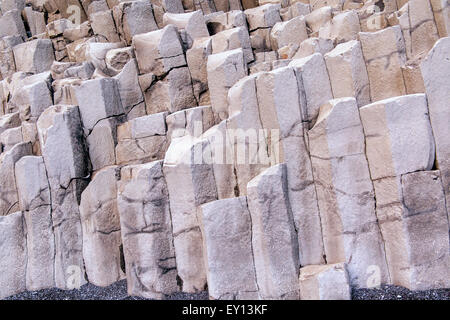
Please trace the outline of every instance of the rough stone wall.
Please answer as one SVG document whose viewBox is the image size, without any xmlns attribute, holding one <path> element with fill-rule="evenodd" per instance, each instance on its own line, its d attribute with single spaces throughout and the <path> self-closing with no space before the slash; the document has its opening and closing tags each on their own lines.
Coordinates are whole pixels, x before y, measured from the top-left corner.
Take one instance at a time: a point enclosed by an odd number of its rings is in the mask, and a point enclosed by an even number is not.
<svg viewBox="0 0 450 320">
<path fill-rule="evenodd" d="M 192 1 L 170 0 L 0 0 L 0 298 L 23 291 L 54 287 L 72 289 L 89 282 L 102 287 L 127 278 L 129 295 L 160 299 L 177 291 L 194 292 L 209 290 L 210 299 L 349 299 L 351 289 L 393 284 L 417 290 L 450 287 L 449 209 L 450 205 L 450 4 L 448 0 L 206 0 Z"/>
</svg>

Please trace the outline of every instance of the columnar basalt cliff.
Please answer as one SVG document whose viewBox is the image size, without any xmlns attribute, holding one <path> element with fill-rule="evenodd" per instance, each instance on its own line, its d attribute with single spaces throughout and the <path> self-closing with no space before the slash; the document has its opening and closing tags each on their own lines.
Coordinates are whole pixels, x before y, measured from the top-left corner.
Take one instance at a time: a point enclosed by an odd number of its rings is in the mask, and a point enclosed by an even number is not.
<svg viewBox="0 0 450 320">
<path fill-rule="evenodd" d="M 211 299 L 350 299 L 352 288 L 368 288 L 390 283 L 415 290 L 450 288 L 450 139 L 450 0 L 0 0 L 0 299 L 23 291 L 50 288 L 73 289 L 88 282 L 104 287 L 126 278 L 129 294 L 158 300 L 177 292 L 193 293 L 208 290 Z"/>
</svg>

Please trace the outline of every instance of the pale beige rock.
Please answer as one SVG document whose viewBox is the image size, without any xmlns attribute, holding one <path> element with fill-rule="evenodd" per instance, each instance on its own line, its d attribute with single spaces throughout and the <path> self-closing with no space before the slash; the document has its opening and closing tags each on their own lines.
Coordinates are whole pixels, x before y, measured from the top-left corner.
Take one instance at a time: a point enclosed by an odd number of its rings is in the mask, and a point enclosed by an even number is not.
<svg viewBox="0 0 450 320">
<path fill-rule="evenodd" d="M 19 201 L 14 171 L 15 164 L 23 157 L 32 154 L 32 150 L 31 143 L 19 143 L 6 152 L 0 154 L 0 175 L 2 178 L 0 181 L 0 192 L 1 196 L 0 201 L 0 216 L 4 216 L 10 214 L 19 210 Z"/>
<path fill-rule="evenodd" d="M 346 261 L 351 285 L 360 288 L 369 287 L 370 281 L 368 270 L 374 265 L 378 266 L 380 283 L 386 284 L 390 281 L 385 259 L 384 246 L 376 218 L 375 207 L 374 191 L 365 154 L 365 145 L 363 129 L 359 116 L 358 107 L 354 98 L 344 98 L 333 100 L 321 107 L 318 120 L 314 127 L 308 131 L 309 147 L 320 214 L 326 258 L 327 263 L 333 264 Z"/>
<path fill-rule="evenodd" d="M 447 287 L 449 279 L 449 253 L 448 220 L 439 172 L 435 171 L 424 171 L 411 173 L 396 177 L 380 179 L 374 182 L 377 204 L 377 214 L 385 244 L 387 260 L 391 278 L 393 284 L 403 286 L 413 290 L 425 290 L 440 287 Z"/>
<path fill-rule="evenodd" d="M 201 38 L 210 36 L 202 13 L 199 9 L 197 11 L 185 13 L 175 14 L 177 13 L 165 13 L 163 17 L 163 22 L 165 26 L 171 24 L 176 26 L 180 33 L 183 29 L 187 36 L 183 41 L 185 45 L 185 48 L 190 48 L 195 40 Z"/>
<path fill-rule="evenodd" d="M 98 121 L 95 126 L 86 137 L 86 142 L 89 152 L 89 156 L 93 172 L 105 167 L 116 164 L 119 154 L 116 154 L 116 146 L 118 145 L 117 128 L 127 120 L 123 115 L 119 117 L 114 117 L 103 119 Z"/>
<path fill-rule="evenodd" d="M 361 32 L 359 35 L 363 53 L 366 63 L 370 86 L 371 98 L 372 102 L 392 97 L 400 96 L 406 94 L 406 90 L 401 68 L 406 62 L 405 45 L 400 26 L 393 26 L 377 32 Z"/>
<path fill-rule="evenodd" d="M 434 17 L 439 34 L 440 37 L 446 37 L 450 36 L 450 7 L 447 0 L 430 0 L 432 7 Z"/>
<path fill-rule="evenodd" d="M 118 184 L 118 208 L 120 215 L 121 230 L 126 266 L 127 282 L 129 295 L 138 295 L 148 298 L 161 299 L 166 295 L 179 291 L 177 280 L 177 272 L 169 206 L 168 191 L 161 167 L 163 161 L 157 161 L 141 165 L 124 167 L 121 171 L 121 179 Z"/>
<path fill-rule="evenodd" d="M 191 107 L 197 106 L 197 102 L 194 95 L 190 73 L 188 67 L 181 67 L 173 68 L 163 79 L 159 80 L 152 74 L 147 74 L 139 77 L 140 86 L 144 94 L 146 105 L 147 114 L 152 114 L 165 111 L 174 112 Z"/>
<path fill-rule="evenodd" d="M 237 49 L 241 48 L 243 50 L 245 62 L 248 63 L 252 62 L 254 59 L 251 43 L 248 31 L 246 27 L 239 27 L 235 28 L 229 29 L 220 32 L 211 37 L 212 43 L 212 53 L 214 54 L 230 50 Z"/>
<path fill-rule="evenodd" d="M 27 23 L 31 33 L 33 36 L 46 32 L 46 30 L 45 17 L 43 12 L 35 11 L 30 7 L 25 7 L 24 10 L 24 14 L 25 20 Z"/>
<path fill-rule="evenodd" d="M 238 10 L 233 10 L 228 12 L 217 12 L 204 16 L 209 32 L 213 35 L 222 31 L 230 29 L 237 27 L 243 27 L 247 28 L 246 15 L 242 11 Z"/>
<path fill-rule="evenodd" d="M 118 73 L 122 70 L 126 63 L 127 63 L 132 59 L 134 58 L 134 50 L 130 47 L 127 47 L 123 48 L 113 49 L 109 51 L 108 52 L 105 57 L 105 61 L 108 68 Z"/>
<path fill-rule="evenodd" d="M 324 56 L 326 63 L 334 98 L 355 97 L 359 107 L 363 106 L 371 102 L 370 98 L 369 81 L 366 67 L 362 52 L 360 42 L 353 40 L 348 42 L 340 44 L 333 50 L 328 53 Z"/>
<path fill-rule="evenodd" d="M 174 68 L 182 66 L 186 64 L 182 46 L 177 29 L 172 25 L 168 25 L 162 29 L 143 34 L 137 35 L 133 37 L 133 44 L 140 72 L 140 74 L 152 73 L 156 76 L 161 76 L 167 73 Z"/>
<path fill-rule="evenodd" d="M 98 286 L 108 286 L 121 279 L 124 278 L 124 272 L 121 268 L 121 237 L 119 212 L 117 206 L 117 190 L 116 181 L 120 175 L 120 167 L 112 166 L 97 172 L 91 182 L 84 191 L 81 196 L 80 209 L 80 215 L 83 234 L 83 257 L 87 275 L 90 282 Z"/>
<path fill-rule="evenodd" d="M 118 140 L 115 152 L 117 159 L 117 164 L 142 163 L 163 159 L 169 143 L 168 138 L 166 135 L 166 129 L 165 118 L 167 114 L 163 112 L 133 119 L 121 125 L 117 129 L 117 140 Z"/>
<path fill-rule="evenodd" d="M 360 23 L 358 15 L 354 10 L 348 11 L 335 15 L 331 21 L 327 23 L 319 29 L 319 38 L 326 38 L 331 39 L 337 44 L 350 41 L 351 40 L 356 40 L 360 31 Z"/>
<path fill-rule="evenodd" d="M 267 4 L 246 10 L 244 12 L 246 16 L 250 31 L 260 28 L 269 28 L 273 27 L 276 23 L 281 21 L 280 12 L 280 4 Z"/>
<path fill-rule="evenodd" d="M 24 212 L 24 216 L 26 228 L 27 257 L 26 272 L 26 285 L 28 290 L 37 290 L 54 287 L 54 260 L 55 250 L 54 237 L 52 227 L 50 190 L 44 162 L 42 157 L 26 156 L 16 163 L 15 170 L 15 174 L 18 192 L 20 209 Z"/>
<path fill-rule="evenodd" d="M 113 8 L 113 15 L 116 27 L 121 39 L 126 41 L 127 45 L 131 45 L 133 36 L 144 33 L 154 31 L 158 29 L 153 12 L 152 4 L 148 1 L 129 1 L 125 2 L 122 2 Z"/>
<path fill-rule="evenodd" d="M 196 292 L 204 289 L 206 282 L 206 274 L 203 254 L 202 235 L 197 215 L 200 205 L 217 199 L 217 192 L 212 165 L 205 163 L 198 159 L 200 151 L 200 157 L 205 144 L 191 136 L 187 135 L 173 140 L 165 156 L 163 169 L 169 193 L 170 207 L 171 214 L 178 275 L 183 282 L 183 292 Z"/>
<path fill-rule="evenodd" d="M 212 52 L 212 39 L 209 37 L 205 38 L 202 38 L 195 40 L 192 46 L 186 53 L 186 57 L 187 63 L 191 76 L 194 93 L 194 95 L 199 104 L 210 104 L 210 100 L 209 96 L 207 76 L 207 63 L 208 57 Z"/>
<path fill-rule="evenodd" d="M 4 132 L 0 134 L 0 144 L 3 152 L 9 151 L 14 146 L 19 143 L 24 142 L 22 134 L 22 128 L 20 127 L 16 127 L 18 128 L 13 128 L 5 130 Z"/>
<path fill-rule="evenodd" d="M 90 23 L 94 34 L 99 35 L 101 39 L 105 42 L 119 42 L 120 40 L 112 14 L 112 9 L 107 11 L 101 11 L 94 13 L 90 15 Z"/>
<path fill-rule="evenodd" d="M 117 75 L 115 77 L 117 84 L 121 102 L 124 110 L 129 120 L 146 115 L 146 112 L 144 96 L 139 86 L 138 73 L 139 72 L 137 64 L 136 59 L 130 59 L 124 66 L 121 72 Z"/>
<path fill-rule="evenodd" d="M 438 31 L 435 23 L 431 5 L 429 1 L 417 0 L 411 0 L 399 11 L 399 23 L 402 28 L 404 39 L 405 39 L 406 53 L 408 59 L 412 59 L 420 55 L 422 55 L 428 52 L 439 38 Z"/>
<path fill-rule="evenodd" d="M 17 71 L 30 72 L 35 74 L 50 70 L 52 64 L 54 60 L 54 56 L 52 44 L 51 40 L 45 39 L 39 39 L 27 42 L 22 44 L 16 45 L 13 49 L 16 67 Z"/>
<path fill-rule="evenodd" d="M 289 66 L 295 70 L 296 77 L 298 82 L 300 106 L 303 122 L 307 122 L 310 128 L 313 126 L 317 118 L 320 106 L 333 98 L 330 82 L 324 58 L 321 54 L 317 53 L 305 58 L 292 60 Z"/>
<path fill-rule="evenodd" d="M 116 80 L 108 78 L 102 78 L 98 79 L 85 81 L 78 87 L 75 87 L 75 93 L 79 108 L 83 126 L 86 130 L 91 131 L 100 120 L 105 119 L 109 117 L 121 115 L 124 113 Z"/>
<path fill-rule="evenodd" d="M 317 34 L 318 31 L 319 33 L 320 28 L 332 20 L 332 8 L 329 6 L 325 6 L 313 11 L 309 14 L 305 16 L 306 23 L 312 34 Z"/>
<path fill-rule="evenodd" d="M 305 18 L 301 16 L 302 17 L 296 17 L 288 21 L 276 23 L 273 27 L 270 34 L 272 49 L 276 50 L 290 44 L 300 45 L 302 42 L 308 38 L 306 27 Z"/>
<path fill-rule="evenodd" d="M 51 187 L 52 222 L 55 238 L 55 283 L 57 287 L 63 289 L 76 287 L 85 283 L 82 250 L 82 233 L 78 206 L 81 194 L 86 184 L 82 179 L 88 177 L 88 168 L 87 153 L 81 123 L 80 115 L 78 107 L 58 105 L 46 109 L 37 122 L 40 144 L 47 171 L 47 176 Z"/>
<path fill-rule="evenodd" d="M 404 79 L 407 94 L 411 94 L 424 93 L 426 92 L 423 78 L 421 72 L 420 66 L 420 62 L 413 61 L 408 63 L 402 67 L 402 71 Z"/>
<path fill-rule="evenodd" d="M 14 9 L 9 11 L 5 11 L 1 17 L 0 15 L 0 38 L 7 36 L 12 36 L 17 35 L 23 38 L 27 37 L 26 36 L 26 31 L 21 17 L 21 13 L 18 9 Z"/>
<path fill-rule="evenodd" d="M 287 167 L 288 191 L 289 199 L 293 214 L 296 228 L 298 235 L 300 263 L 303 265 L 323 263 L 323 247 L 319 214 L 316 193 L 313 182 L 311 164 L 304 136 L 305 125 L 302 121 L 301 108 L 298 85 L 294 70 L 289 67 L 283 67 L 268 73 L 260 74 L 256 81 L 257 93 L 259 104 L 259 111 L 262 127 L 270 131 L 267 135 L 268 152 L 271 165 L 285 162 Z"/>
<path fill-rule="evenodd" d="M 305 40 L 300 44 L 295 55 L 294 54 L 293 59 L 297 59 L 304 58 L 316 53 L 320 53 L 324 55 L 334 49 L 333 41 L 330 39 L 325 39 L 312 37 Z"/>
<path fill-rule="evenodd" d="M 359 109 L 366 139 L 366 153 L 372 179 L 376 180 L 382 178 L 399 176 L 406 173 L 422 170 L 430 170 L 433 166 L 435 158 L 435 145 L 428 112 L 426 97 L 422 94 L 417 94 L 382 100 Z"/>
<path fill-rule="evenodd" d="M 248 210 L 246 197 L 235 198 L 220 200 L 205 204 L 201 207 L 205 252 L 205 264 L 207 265 L 208 287 L 209 295 L 211 299 L 258 299 L 258 287 L 256 281 L 255 267 L 253 263 L 252 240 L 252 227 L 250 214 Z"/>
<path fill-rule="evenodd" d="M 206 131 L 214 125 L 214 117 L 213 112 L 211 106 L 201 106 L 197 107 L 179 111 L 171 114 L 166 117 L 167 131 L 167 136 L 171 139 L 173 139 L 187 135 L 195 137 L 199 137 Z"/>
<path fill-rule="evenodd" d="M 351 300 L 351 290 L 345 264 L 341 263 L 340 264 L 320 265 L 313 265 L 304 267 L 300 269 L 300 300 Z"/>
<path fill-rule="evenodd" d="M 244 57 L 242 49 L 236 49 L 221 53 L 209 55 L 207 64 L 208 84 L 211 102 L 214 113 L 217 120 L 223 120 L 228 118 L 228 109 L 227 96 L 229 88 L 240 79 L 246 76 L 246 68 L 244 64 Z"/>
<path fill-rule="evenodd" d="M 2 274 L 0 278 L 0 298 L 4 298 L 26 290 L 26 265 L 27 257 L 25 232 L 23 222 L 23 214 L 20 212 L 16 212 L 4 217 L 0 217 L 0 270 Z"/>
<path fill-rule="evenodd" d="M 14 59 L 13 47 L 23 42 L 22 37 L 17 35 L 15 36 L 6 36 L 0 40 L 0 59 L 2 63 L 0 66 L 0 73 L 1 77 L 5 79 L 12 75 L 16 71 L 16 67 Z"/>
<path fill-rule="evenodd" d="M 229 117 L 226 122 L 227 132 L 227 136 L 234 151 L 233 156 L 234 167 L 239 195 L 247 195 L 247 183 L 268 167 L 270 163 L 267 146 L 266 137 L 259 115 L 258 98 L 256 88 L 256 76 L 249 76 L 240 80 L 229 90 L 228 97 L 228 109 Z"/>
<path fill-rule="evenodd" d="M 6 130 L 12 128 L 19 127 L 21 123 L 20 119 L 19 114 L 18 112 L 14 113 L 11 113 L 3 115 L 0 118 L 0 134 L 4 132 Z"/>
<path fill-rule="evenodd" d="M 421 64 L 421 68 L 427 95 L 428 107 L 433 134 L 436 145 L 436 154 L 437 166 L 441 172 L 441 176 L 447 201 L 447 211 L 450 201 L 450 149 L 448 136 L 449 132 L 450 112 L 450 85 L 448 80 L 450 75 L 450 62 L 448 58 L 450 55 L 450 38 L 447 37 L 438 41 L 429 54 Z"/>
<path fill-rule="evenodd" d="M 252 223 L 252 244 L 256 276 L 260 294 L 263 299 L 299 299 L 299 289 L 298 276 L 299 272 L 298 237 L 294 224 L 292 213 L 289 206 L 286 165 L 280 164 L 266 170 L 249 182 L 247 187 L 248 193 L 247 200 Z"/>
</svg>

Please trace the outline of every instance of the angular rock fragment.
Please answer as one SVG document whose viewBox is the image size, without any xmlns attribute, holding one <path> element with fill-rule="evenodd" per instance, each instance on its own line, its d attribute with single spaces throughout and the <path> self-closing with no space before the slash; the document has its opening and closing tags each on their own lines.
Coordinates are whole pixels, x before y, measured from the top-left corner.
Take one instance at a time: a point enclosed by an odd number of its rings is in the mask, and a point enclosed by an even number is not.
<svg viewBox="0 0 450 320">
<path fill-rule="evenodd" d="M 345 264 L 341 263 L 340 264 L 320 265 L 313 265 L 304 267 L 300 269 L 300 300 L 351 300 L 351 290 Z"/>
<path fill-rule="evenodd" d="M 175 293 L 179 290 L 177 282 L 177 270 L 174 251 L 170 216 L 168 192 L 161 167 L 162 161 L 156 161 L 147 164 L 123 167 L 121 171 L 121 179 L 118 184 L 118 198 L 117 202 L 120 219 L 124 256 L 126 264 L 128 295 L 139 295 L 147 298 L 160 299 L 166 295 Z"/>
<path fill-rule="evenodd" d="M 23 157 L 32 154 L 32 147 L 30 143 L 19 143 L 6 152 L 0 154 L 0 176 L 2 177 L 0 180 L 0 216 L 5 216 L 19 210 L 19 198 L 18 198 L 16 182 L 14 174 L 14 168 L 16 163 Z"/>
<path fill-rule="evenodd" d="M 106 42 L 119 42 L 120 40 L 112 14 L 112 9 L 107 11 L 101 11 L 94 13 L 90 15 L 90 21 L 93 32 Z"/>
<path fill-rule="evenodd" d="M 240 79 L 246 76 L 246 68 L 244 64 L 243 49 L 236 49 L 208 56 L 207 69 L 208 77 L 208 85 L 210 93 L 211 104 L 215 115 L 215 119 L 220 120 L 225 120 L 228 116 L 228 109 L 227 96 L 229 88 Z"/>
<path fill-rule="evenodd" d="M 322 55 L 317 53 L 308 57 L 300 59 L 295 59 L 288 65 L 295 70 L 299 91 L 300 107 L 303 121 L 308 123 L 310 129 L 314 124 L 314 123 L 317 118 L 320 106 L 333 98 L 330 82 L 325 62 Z"/>
<path fill-rule="evenodd" d="M 13 49 L 16 67 L 16 70 L 35 74 L 50 70 L 52 64 L 55 59 L 54 58 L 53 48 L 51 40 L 45 39 L 37 39 L 32 41 L 26 42 L 15 46 Z"/>
<path fill-rule="evenodd" d="M 277 50 L 287 45 L 292 44 L 300 45 L 302 42 L 308 38 L 305 21 L 305 17 L 296 17 L 288 21 L 276 23 L 273 27 L 270 34 L 272 47 L 273 50 Z"/>
<path fill-rule="evenodd" d="M 171 114 L 166 117 L 167 132 L 167 136 L 171 139 L 182 137 L 188 135 L 195 137 L 199 137 L 206 131 L 214 125 L 214 118 L 211 106 L 200 106 L 197 107 L 179 111 Z"/>
<path fill-rule="evenodd" d="M 246 197 L 235 198 L 220 200 L 205 204 L 201 208 L 202 220 L 204 236 L 205 256 L 205 262 L 207 266 L 208 286 L 210 298 L 219 300 L 224 299 L 228 300 L 233 299 L 258 299 L 258 287 L 256 281 L 255 267 L 253 263 L 251 218 L 248 210 Z"/>
<path fill-rule="evenodd" d="M 200 105 L 209 104 L 210 100 L 208 88 L 207 71 L 207 64 L 208 56 L 212 54 L 212 39 L 209 37 L 205 38 L 202 38 L 195 40 L 192 46 L 186 53 L 186 57 L 187 63 L 191 77 L 193 87 L 194 95 L 199 104 Z"/>
<path fill-rule="evenodd" d="M 249 63 L 253 61 L 254 57 L 249 36 L 248 31 L 246 27 L 239 27 L 222 31 L 212 36 L 212 53 L 214 54 L 230 50 L 242 48 L 244 55 L 245 62 Z"/>
<path fill-rule="evenodd" d="M 163 19 L 165 25 L 171 24 L 176 26 L 181 35 L 185 48 L 190 48 L 195 40 L 199 38 L 208 37 L 209 33 L 204 20 L 202 12 L 198 9 L 197 11 L 179 14 L 171 13 L 165 13 Z"/>
<path fill-rule="evenodd" d="M 359 36 L 361 43 L 363 53 L 366 63 L 370 86 L 370 93 L 372 102 L 381 100 L 392 97 L 400 96 L 406 94 L 406 90 L 401 68 L 406 63 L 405 44 L 400 26 L 394 26 L 375 32 L 361 32 Z"/>
<path fill-rule="evenodd" d="M 3 14 L 0 18 L 0 38 L 7 36 L 12 36 L 17 35 L 23 37 L 21 38 L 26 38 L 26 32 L 21 16 L 20 10 L 14 9 L 7 11 L 3 12 Z"/>
<path fill-rule="evenodd" d="M 121 125 L 117 129 L 117 140 L 118 140 L 115 152 L 117 159 L 117 164 L 143 163 L 163 159 L 168 146 L 168 139 L 166 135 L 166 125 L 165 121 L 166 113 L 158 113 L 133 119 Z"/>
<path fill-rule="evenodd" d="M 123 40 L 129 45 L 131 45 L 133 36 L 144 33 L 157 30 L 158 28 L 154 17 L 152 5 L 149 1 L 128 1 L 126 2 L 122 2 L 113 8 L 113 14 L 118 33 Z"/>
<path fill-rule="evenodd" d="M 156 76 L 162 76 L 170 71 L 174 68 L 186 65 L 186 61 L 183 54 L 183 50 L 176 27 L 172 25 L 168 25 L 162 29 L 143 34 L 137 35 L 133 37 L 133 46 L 135 50 L 137 61 L 139 66 L 140 74 L 152 73 Z"/>
<path fill-rule="evenodd" d="M 422 94 L 411 95 L 388 99 L 368 105 L 359 109 L 366 139 L 366 152 L 372 180 L 376 180 L 388 177 L 395 177 L 407 173 L 423 170 L 430 170 L 433 166 L 435 158 L 435 145 L 428 112 L 426 97 Z"/>
<path fill-rule="evenodd" d="M 83 82 L 80 86 L 75 88 L 75 93 L 79 108 L 83 126 L 86 130 L 91 131 L 100 120 L 114 116 L 118 116 L 124 114 L 124 112 L 120 98 L 118 87 L 115 79 L 105 78 L 90 80 Z"/>
<path fill-rule="evenodd" d="M 359 106 L 361 107 L 370 103 L 370 95 L 369 80 L 364 59 L 363 57 L 360 42 L 353 40 L 348 42 L 340 44 L 333 50 L 328 53 L 324 56 L 326 63 L 332 89 L 334 98 L 355 97 Z"/>
<path fill-rule="evenodd" d="M 117 84 L 121 102 L 124 110 L 129 120 L 146 115 L 146 111 L 144 97 L 142 92 L 139 86 L 138 73 L 138 68 L 137 64 L 136 59 L 132 59 L 124 65 L 122 71 L 117 75 L 115 77 Z"/>
</svg>

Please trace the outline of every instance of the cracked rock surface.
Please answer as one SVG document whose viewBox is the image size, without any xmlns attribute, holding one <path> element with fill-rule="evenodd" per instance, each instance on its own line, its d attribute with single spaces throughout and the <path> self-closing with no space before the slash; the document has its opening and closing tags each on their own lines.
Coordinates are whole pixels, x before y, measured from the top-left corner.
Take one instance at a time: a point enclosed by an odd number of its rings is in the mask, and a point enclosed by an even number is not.
<svg viewBox="0 0 450 320">
<path fill-rule="evenodd" d="M 4 0 L 0 2 L 0 299 L 349 299 L 449 299 L 450 277 L 450 139 L 450 3 L 445 0 L 220 0 Z"/>
</svg>

